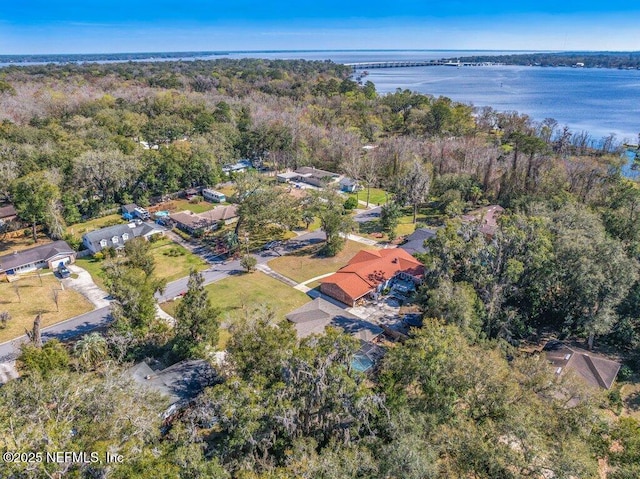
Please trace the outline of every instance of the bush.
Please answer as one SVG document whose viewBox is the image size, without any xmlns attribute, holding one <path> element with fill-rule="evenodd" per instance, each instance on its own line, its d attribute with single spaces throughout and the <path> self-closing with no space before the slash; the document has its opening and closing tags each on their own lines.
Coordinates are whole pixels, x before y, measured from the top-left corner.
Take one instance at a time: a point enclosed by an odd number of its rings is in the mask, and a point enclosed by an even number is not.
<svg viewBox="0 0 640 479">
<path fill-rule="evenodd" d="M 194 196 L 189 200 L 189 203 L 194 204 L 198 204 L 202 202 L 203 201 L 203 197 L 198 195 Z"/>
<path fill-rule="evenodd" d="M 44 344 L 42 348 L 38 348 L 30 344 L 23 345 L 21 348 L 21 353 L 18 359 L 19 369 L 24 372 L 33 373 L 38 373 L 44 377 L 46 377 L 54 371 L 67 368 L 70 361 L 69 355 L 66 349 L 62 343 L 55 339 L 53 339 Z"/>
<path fill-rule="evenodd" d="M 347 210 L 352 210 L 358 207 L 358 201 L 355 196 L 350 196 L 344 203 L 344 208 Z"/>
<path fill-rule="evenodd" d="M 254 256 L 246 254 L 241 260 L 240 263 L 247 272 L 250 272 L 254 270 L 257 264 L 257 260 Z"/>
</svg>

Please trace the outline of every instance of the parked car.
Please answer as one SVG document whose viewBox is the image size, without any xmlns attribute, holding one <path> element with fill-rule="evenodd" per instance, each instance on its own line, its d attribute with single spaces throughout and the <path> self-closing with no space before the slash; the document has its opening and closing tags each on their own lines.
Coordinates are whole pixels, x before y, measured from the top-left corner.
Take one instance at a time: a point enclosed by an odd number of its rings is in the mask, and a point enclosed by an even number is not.
<svg viewBox="0 0 640 479">
<path fill-rule="evenodd" d="M 62 278 L 67 278 L 71 276 L 71 272 L 70 271 L 65 265 L 62 264 L 58 266 L 57 271 L 58 275 Z"/>
</svg>

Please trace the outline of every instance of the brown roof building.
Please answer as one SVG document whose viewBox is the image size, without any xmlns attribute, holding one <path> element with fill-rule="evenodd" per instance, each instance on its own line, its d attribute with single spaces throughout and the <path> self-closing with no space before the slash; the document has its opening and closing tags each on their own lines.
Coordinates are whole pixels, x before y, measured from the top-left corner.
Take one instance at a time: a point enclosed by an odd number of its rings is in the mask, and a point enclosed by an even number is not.
<svg viewBox="0 0 640 479">
<path fill-rule="evenodd" d="M 620 368 L 619 363 L 588 351 L 568 346 L 560 341 L 552 340 L 545 345 L 543 350 L 546 354 L 546 357 L 556 369 L 556 374 L 560 375 L 566 370 L 572 370 L 585 380 L 588 383 L 593 386 L 605 389 L 610 389 L 615 379 Z"/>
<path fill-rule="evenodd" d="M 229 224 L 238 220 L 237 205 L 229 205 L 227 206 L 219 206 L 205 212 L 197 214 L 189 211 L 184 211 L 171 214 L 169 217 L 178 227 L 192 234 L 199 231 L 206 231 L 216 229 L 220 223 Z"/>
<path fill-rule="evenodd" d="M 353 306 L 357 300 L 371 293 L 384 289 L 393 278 L 397 277 L 419 283 L 424 273 L 424 266 L 418 260 L 402 249 L 394 248 L 395 249 L 372 250 L 362 250 L 351 259 L 348 264 L 329 277 L 321 280 L 321 292 L 345 304 Z"/>
<path fill-rule="evenodd" d="M 0 207 L 0 225 L 3 222 L 7 222 L 15 220 L 17 217 L 17 212 L 13 205 L 4 205 Z"/>
</svg>

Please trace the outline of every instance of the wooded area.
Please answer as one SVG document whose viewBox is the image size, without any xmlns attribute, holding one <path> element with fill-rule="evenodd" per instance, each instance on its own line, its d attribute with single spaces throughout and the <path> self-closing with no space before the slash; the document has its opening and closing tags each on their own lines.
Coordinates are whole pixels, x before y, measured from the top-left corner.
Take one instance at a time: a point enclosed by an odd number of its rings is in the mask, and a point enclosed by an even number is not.
<svg viewBox="0 0 640 479">
<path fill-rule="evenodd" d="M 31 66 L 0 69 L 0 201 L 11 201 L 24 221 L 34 228 L 43 223 L 48 234 L 79 246 L 64 227 L 133 201 L 143 206 L 186 187 L 215 185 L 226 178 L 221 167 L 245 157 L 268 166 L 274 172 L 306 165 L 345 174 L 367 187 L 382 188 L 390 194 L 382 219 L 384 231 L 395 232 L 400 208 L 417 220 L 424 209 L 437 212 L 434 226 L 441 226 L 422 260 L 428 272 L 417 298 L 426 320 L 407 341 L 392 346 L 374 374 L 368 376 L 351 368 L 359 342 L 338 331 L 297 341 L 292 325 L 263 310 L 252 311 L 233 326 L 218 384 L 208 388 L 185 413 L 162 425 L 162 399 L 137 387 L 120 373 L 133 362 L 150 356 L 170 361 L 202 357 L 217 344 L 219 320 L 196 273 L 176 314 L 175 331 L 154 321 L 154 293 L 163 287 L 144 243 L 129 242 L 124 257 L 106 264 L 106 285 L 116 301 L 116 324 L 106 336 L 87 336 L 70 352 L 56 341 L 22 355 L 24 378 L 0 387 L 0 451 L 60 450 L 115 451 L 126 456 L 126 464 L 2 465 L 6 477 L 219 478 L 446 478 L 597 477 L 604 468 L 609 479 L 626 479 L 640 475 L 640 426 L 636 419 L 619 416 L 620 396 L 591 391 L 569 374 L 557 379 L 543 357 L 522 352 L 518 347 L 546 335 L 583 340 L 624 360 L 622 379 L 637 379 L 640 368 L 640 289 L 638 257 L 640 253 L 640 190 L 636 181 L 623 176 L 622 148 L 613 136 L 595 139 L 583 132 L 572 132 L 552 119 L 536 122 L 524 114 L 482 109 L 404 90 L 379 97 L 370 81 L 362 85 L 350 79 L 351 69 L 328 62 L 223 59 L 216 61 Z M 327 234 L 327 254 L 340 250 L 343 233 L 353 226 L 337 194 L 329 189 L 299 200 L 272 188 L 256 173 L 235 176 L 240 217 L 235 230 L 259 230 L 273 224 L 285 229 L 318 220 Z M 506 207 L 494 235 L 487 235 L 459 218 L 466 210 L 491 203 Z"/>
</svg>

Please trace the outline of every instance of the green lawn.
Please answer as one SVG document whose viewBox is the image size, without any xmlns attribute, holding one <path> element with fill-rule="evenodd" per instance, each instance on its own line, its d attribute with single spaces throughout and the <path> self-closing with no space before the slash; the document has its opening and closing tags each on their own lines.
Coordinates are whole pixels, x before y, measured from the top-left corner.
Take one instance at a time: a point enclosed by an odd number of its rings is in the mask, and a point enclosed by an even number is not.
<svg viewBox="0 0 640 479">
<path fill-rule="evenodd" d="M 377 249 L 352 241 L 347 241 L 344 248 L 338 255 L 331 257 L 320 256 L 316 253 L 323 245 L 314 245 L 296 252 L 292 254 L 273 259 L 268 263 L 270 267 L 281 274 L 298 282 L 302 282 L 318 276 L 336 271 L 343 266 L 359 251 L 363 249 Z"/>
<path fill-rule="evenodd" d="M 209 265 L 199 257 L 193 254 L 183 247 L 175 243 L 168 239 L 163 239 L 151 244 L 151 253 L 155 262 L 155 273 L 158 277 L 170 282 L 189 275 L 190 270 L 194 268 L 199 271 L 206 269 Z M 95 283 L 101 288 L 105 289 L 102 268 L 103 260 L 96 260 L 92 257 L 77 259 L 76 264 L 86 270 L 90 273 Z"/>
<path fill-rule="evenodd" d="M 215 203 L 211 203 L 207 201 L 202 201 L 199 203 L 191 203 L 185 199 L 178 199 L 171 201 L 175 206 L 177 212 L 187 210 L 197 214 L 212 210 L 214 208 L 220 204 Z"/>
<path fill-rule="evenodd" d="M 150 251 L 155 261 L 155 274 L 160 278 L 164 279 L 169 282 L 188 276 L 191 269 L 195 269 L 199 271 L 206 269 L 208 265 L 203 259 L 179 245 L 168 239 L 164 239 L 152 243 Z"/>
<path fill-rule="evenodd" d="M 375 188 L 371 187 L 369 193 L 369 204 L 374 206 L 379 205 L 385 204 L 390 196 L 385 190 L 379 188 Z M 366 186 L 363 190 L 359 191 L 355 194 L 352 194 L 352 196 L 357 196 L 357 199 L 363 201 L 367 202 L 367 189 Z"/>
<path fill-rule="evenodd" d="M 118 224 L 124 224 L 125 221 L 120 214 L 113 214 L 85 222 L 72 225 L 67 228 L 67 233 L 73 235 L 76 239 L 81 239 L 84 234 L 98 229 Z"/>
<path fill-rule="evenodd" d="M 281 320 L 291 311 L 311 300 L 307 295 L 289 286 L 260 272 L 255 272 L 231 277 L 225 279 L 206 286 L 212 305 L 221 311 L 223 322 L 242 317 L 256 308 L 267 306 L 274 312 L 277 320 Z M 168 313 L 173 315 L 179 300 L 171 302 L 163 303 L 162 308 Z"/>
</svg>

